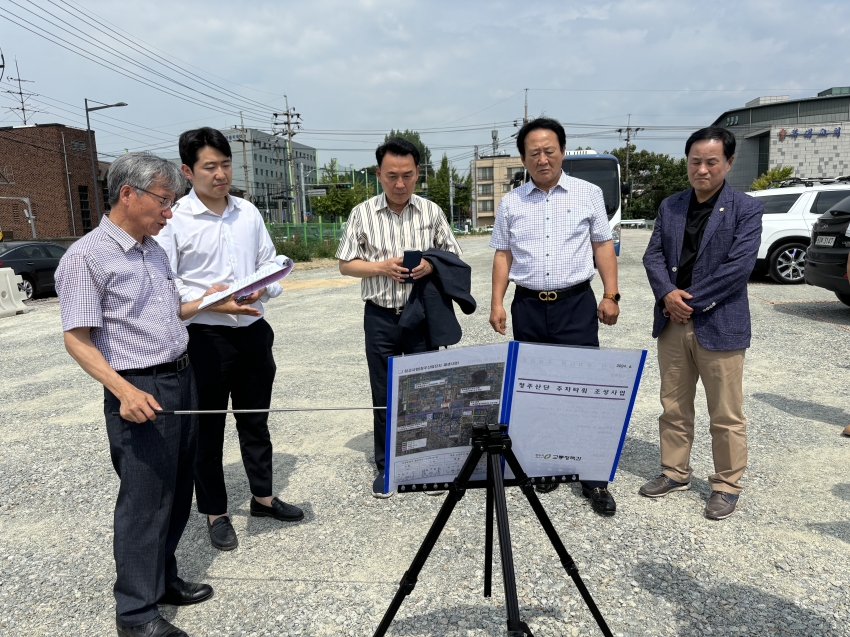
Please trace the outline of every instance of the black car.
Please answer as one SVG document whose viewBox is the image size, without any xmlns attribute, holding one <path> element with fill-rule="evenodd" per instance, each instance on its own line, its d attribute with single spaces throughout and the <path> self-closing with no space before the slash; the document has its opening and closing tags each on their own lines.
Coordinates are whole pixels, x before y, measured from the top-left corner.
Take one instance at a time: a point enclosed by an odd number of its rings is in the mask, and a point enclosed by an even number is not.
<svg viewBox="0 0 850 637">
<path fill-rule="evenodd" d="M 848 254 L 850 254 L 850 236 L 846 235 L 850 219 L 850 196 L 832 206 L 824 215 L 819 216 L 812 229 L 811 242 L 806 255 L 805 276 L 806 283 L 832 291 L 843 304 L 850 306 L 850 283 L 847 272 Z"/>
<path fill-rule="evenodd" d="M 19 289 L 26 293 L 26 298 L 30 299 L 36 294 L 53 291 L 55 287 L 54 274 L 61 258 L 67 249 L 52 243 L 33 241 L 7 241 L 0 243 L 0 268 L 12 268 L 16 275 L 20 275 L 22 279 Z"/>
</svg>

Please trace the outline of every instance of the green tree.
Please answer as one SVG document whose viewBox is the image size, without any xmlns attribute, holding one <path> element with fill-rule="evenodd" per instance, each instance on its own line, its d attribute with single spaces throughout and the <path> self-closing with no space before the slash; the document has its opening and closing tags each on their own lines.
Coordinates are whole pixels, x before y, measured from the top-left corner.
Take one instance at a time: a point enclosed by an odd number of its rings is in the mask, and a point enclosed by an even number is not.
<svg viewBox="0 0 850 637">
<path fill-rule="evenodd" d="M 685 158 L 675 159 L 666 154 L 643 150 L 637 151 L 636 145 L 631 144 L 629 150 L 629 169 L 626 175 L 626 148 L 624 147 L 609 151 L 621 161 L 622 181 L 631 183 L 632 191 L 627 212 L 624 208 L 624 218 L 655 218 L 661 201 L 672 194 L 688 189 L 690 185 L 687 175 L 687 162 Z"/>
<path fill-rule="evenodd" d="M 404 129 L 404 131 L 392 129 L 385 137 L 384 143 L 393 137 L 400 137 L 412 143 L 418 150 L 420 154 L 421 180 L 424 181 L 426 172 L 425 165 L 428 164 L 428 173 L 433 175 L 433 168 L 431 165 L 431 152 L 421 139 L 420 135 L 417 131 Z"/>
<path fill-rule="evenodd" d="M 779 165 L 767 171 L 754 180 L 750 186 L 751 190 L 766 190 L 775 182 L 783 181 L 790 177 L 794 171 L 793 167 Z"/>
<path fill-rule="evenodd" d="M 454 203 L 454 215 L 452 215 L 449 206 L 450 198 L 449 191 L 450 173 L 447 156 L 443 154 L 439 168 L 428 183 L 428 198 L 442 208 L 448 220 L 453 217 L 456 222 L 460 217 L 461 211 L 468 211 L 471 197 L 471 175 L 464 180 L 453 166 L 451 169 L 451 181 L 455 184 Z"/>
<path fill-rule="evenodd" d="M 368 198 L 364 181 L 358 182 L 355 178 L 355 183 L 349 188 L 328 187 L 326 196 L 312 198 L 311 202 L 314 216 L 321 215 L 325 221 L 346 219 L 354 207 Z M 321 184 L 332 184 L 351 183 L 350 174 L 345 172 L 340 173 L 337 159 L 332 158 L 329 163 L 324 165 L 321 170 Z"/>
</svg>

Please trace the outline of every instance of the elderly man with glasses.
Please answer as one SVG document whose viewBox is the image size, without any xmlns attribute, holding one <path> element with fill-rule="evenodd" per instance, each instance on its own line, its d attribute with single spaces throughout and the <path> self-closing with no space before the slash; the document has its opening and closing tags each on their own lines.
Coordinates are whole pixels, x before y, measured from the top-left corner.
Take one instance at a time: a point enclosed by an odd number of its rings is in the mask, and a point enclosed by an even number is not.
<svg viewBox="0 0 850 637">
<path fill-rule="evenodd" d="M 147 153 L 124 154 L 111 165 L 107 177 L 111 212 L 96 229 L 74 244 L 63 257 L 55 275 L 66 349 L 83 369 L 104 386 L 104 409 L 112 462 L 121 483 L 114 513 L 114 553 L 117 575 L 115 587 L 117 635 L 128 637 L 178 637 L 187 635 L 160 616 L 157 603 L 184 605 L 204 601 L 214 595 L 210 585 L 185 582 L 178 577 L 175 551 L 190 514 L 197 429 L 196 416 L 157 414 L 161 410 L 189 410 L 198 409 L 193 373 L 186 352 L 189 334 L 181 321 L 196 315 L 201 298 L 181 304 L 166 254 L 153 239 L 172 217 L 171 206 L 185 184 L 179 169 L 170 162 Z M 212 286 L 203 296 L 222 287 Z"/>
</svg>

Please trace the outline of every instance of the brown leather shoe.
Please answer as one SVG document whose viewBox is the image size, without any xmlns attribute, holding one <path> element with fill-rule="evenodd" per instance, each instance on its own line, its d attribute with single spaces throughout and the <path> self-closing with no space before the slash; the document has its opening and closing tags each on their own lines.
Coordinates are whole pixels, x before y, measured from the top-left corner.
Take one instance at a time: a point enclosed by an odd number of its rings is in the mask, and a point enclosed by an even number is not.
<svg viewBox="0 0 850 637">
<path fill-rule="evenodd" d="M 712 491 L 708 502 L 705 508 L 705 517 L 709 519 L 720 520 L 727 518 L 735 511 L 739 497 L 738 495 L 717 491 Z"/>
<path fill-rule="evenodd" d="M 842 434 L 843 436 L 850 437 L 850 425 L 849 425 L 843 430 Z"/>
</svg>

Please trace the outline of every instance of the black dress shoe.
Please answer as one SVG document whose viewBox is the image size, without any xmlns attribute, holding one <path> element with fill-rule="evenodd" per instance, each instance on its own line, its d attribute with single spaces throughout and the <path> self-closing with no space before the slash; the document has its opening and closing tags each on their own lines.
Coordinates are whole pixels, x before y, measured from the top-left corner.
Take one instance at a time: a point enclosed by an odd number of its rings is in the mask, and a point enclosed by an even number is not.
<svg viewBox="0 0 850 637">
<path fill-rule="evenodd" d="M 535 490 L 539 493 L 544 494 L 552 492 L 558 488 L 559 484 L 555 482 L 551 482 L 547 483 L 543 483 L 535 485 Z"/>
<path fill-rule="evenodd" d="M 590 498 L 592 508 L 598 513 L 604 516 L 613 516 L 616 511 L 616 505 L 614 499 L 606 488 L 595 488 L 591 489 L 582 485 L 582 493 L 585 497 Z"/>
<path fill-rule="evenodd" d="M 299 508 L 281 501 L 278 497 L 274 497 L 272 501 L 272 506 L 265 506 L 258 502 L 252 497 L 250 504 L 250 512 L 252 516 L 261 517 L 272 517 L 280 521 L 286 521 L 288 522 L 301 520 L 304 516 L 303 511 Z"/>
<path fill-rule="evenodd" d="M 207 523 L 212 546 L 223 551 L 228 551 L 237 548 L 238 544 L 238 539 L 228 516 L 218 517 L 211 525 L 207 516 Z"/>
<path fill-rule="evenodd" d="M 159 603 L 175 605 L 178 606 L 189 605 L 205 601 L 213 596 L 213 590 L 211 586 L 207 584 L 186 582 L 178 577 L 175 581 L 166 586 L 166 591 Z"/>
<path fill-rule="evenodd" d="M 154 620 L 138 626 L 126 627 L 116 621 L 117 633 L 119 637 L 189 637 L 187 633 L 180 629 L 174 626 L 162 617 L 158 616 Z"/>
</svg>

